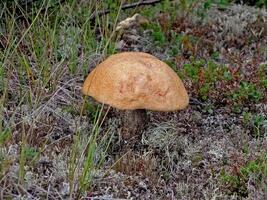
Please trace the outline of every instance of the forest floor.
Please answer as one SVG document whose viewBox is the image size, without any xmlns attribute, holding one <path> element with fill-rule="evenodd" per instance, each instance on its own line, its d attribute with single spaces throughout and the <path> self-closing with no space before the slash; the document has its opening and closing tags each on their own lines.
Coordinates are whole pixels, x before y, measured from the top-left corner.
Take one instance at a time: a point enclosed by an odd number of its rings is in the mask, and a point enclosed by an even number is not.
<svg viewBox="0 0 267 200">
<path fill-rule="evenodd" d="M 267 199 L 267 22 L 267 14 L 266 9 L 234 4 L 205 4 L 201 2 L 184 4 L 174 1 L 166 1 L 152 5 L 141 6 L 121 11 L 116 3 L 107 4 L 112 11 L 108 14 L 92 18 L 92 10 L 103 8 L 89 1 L 82 1 L 78 3 L 68 3 L 36 10 L 35 14 L 28 16 L 22 8 L 5 5 L 0 13 L 0 113 L 0 199 L 172 199 Z M 109 55 L 124 51 L 140 51 L 149 53 L 169 64 L 183 81 L 190 97 L 190 104 L 185 110 L 174 112 L 156 112 L 148 111 L 150 121 L 140 137 L 132 143 L 121 140 L 121 110 L 103 108 L 91 99 L 83 96 L 81 90 L 84 79 L 95 66 Z M 118 32 L 114 31 L 119 22 L 133 16 L 137 12 L 143 18 Z"/>
</svg>

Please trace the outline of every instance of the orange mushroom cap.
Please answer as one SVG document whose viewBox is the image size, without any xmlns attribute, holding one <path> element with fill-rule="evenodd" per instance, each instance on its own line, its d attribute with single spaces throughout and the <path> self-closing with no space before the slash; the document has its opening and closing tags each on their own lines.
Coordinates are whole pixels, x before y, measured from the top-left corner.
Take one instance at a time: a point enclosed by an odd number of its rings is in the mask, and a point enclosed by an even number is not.
<svg viewBox="0 0 267 200">
<path fill-rule="evenodd" d="M 144 109 L 158 111 L 173 111 L 185 108 L 189 102 L 189 98 L 186 90 L 182 82 L 175 72 L 166 64 L 150 54 L 139 52 L 124 52 L 112 55 L 98 65 L 96 67 L 88 76 L 85 81 L 82 90 L 83 94 L 91 96 L 100 102 L 122 110 L 127 110 Z"/>
</svg>

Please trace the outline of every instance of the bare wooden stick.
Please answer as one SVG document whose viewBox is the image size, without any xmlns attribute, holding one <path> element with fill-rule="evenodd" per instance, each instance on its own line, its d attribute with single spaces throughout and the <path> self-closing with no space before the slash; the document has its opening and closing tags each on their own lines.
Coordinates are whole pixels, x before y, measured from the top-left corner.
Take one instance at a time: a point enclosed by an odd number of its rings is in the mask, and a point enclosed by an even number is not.
<svg viewBox="0 0 267 200">
<path fill-rule="evenodd" d="M 128 9 L 133 8 L 144 5 L 153 5 L 157 3 L 164 1 L 162 0 L 141 0 L 141 1 L 129 4 L 125 4 L 121 6 L 121 10 L 125 10 Z M 93 19 L 97 17 L 98 16 L 106 15 L 107 14 L 111 12 L 111 10 L 109 9 L 105 9 L 105 10 L 98 12 L 96 11 L 92 14 L 91 19 Z"/>
</svg>

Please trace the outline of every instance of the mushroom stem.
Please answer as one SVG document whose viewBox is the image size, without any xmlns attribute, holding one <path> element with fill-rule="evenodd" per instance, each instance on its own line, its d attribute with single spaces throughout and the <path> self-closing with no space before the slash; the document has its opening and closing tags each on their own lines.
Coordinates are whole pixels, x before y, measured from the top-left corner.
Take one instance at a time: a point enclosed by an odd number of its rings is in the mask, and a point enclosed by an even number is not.
<svg viewBox="0 0 267 200">
<path fill-rule="evenodd" d="M 128 110 L 123 113 L 122 120 L 122 138 L 126 140 L 130 139 L 131 138 L 140 136 L 146 125 L 149 120 L 145 109 L 139 109 L 135 110 Z"/>
</svg>

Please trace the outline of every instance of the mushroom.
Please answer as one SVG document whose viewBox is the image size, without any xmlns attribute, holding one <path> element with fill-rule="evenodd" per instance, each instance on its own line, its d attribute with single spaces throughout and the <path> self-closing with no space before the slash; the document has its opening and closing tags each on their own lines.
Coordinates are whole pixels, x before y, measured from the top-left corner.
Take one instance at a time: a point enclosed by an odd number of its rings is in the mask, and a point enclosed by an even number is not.
<svg viewBox="0 0 267 200">
<path fill-rule="evenodd" d="M 122 117 L 123 129 L 122 136 L 124 139 L 128 139 L 134 136 L 139 136 L 148 121 L 146 110 L 157 111 L 174 111 L 184 109 L 189 104 L 189 98 L 186 90 L 182 82 L 175 72 L 166 64 L 150 54 L 141 52 L 124 52 L 112 55 L 95 67 L 91 73 L 87 76 L 82 89 L 83 94 L 88 95 L 100 102 L 111 106 L 120 110 L 125 110 L 123 119 Z"/>
</svg>

